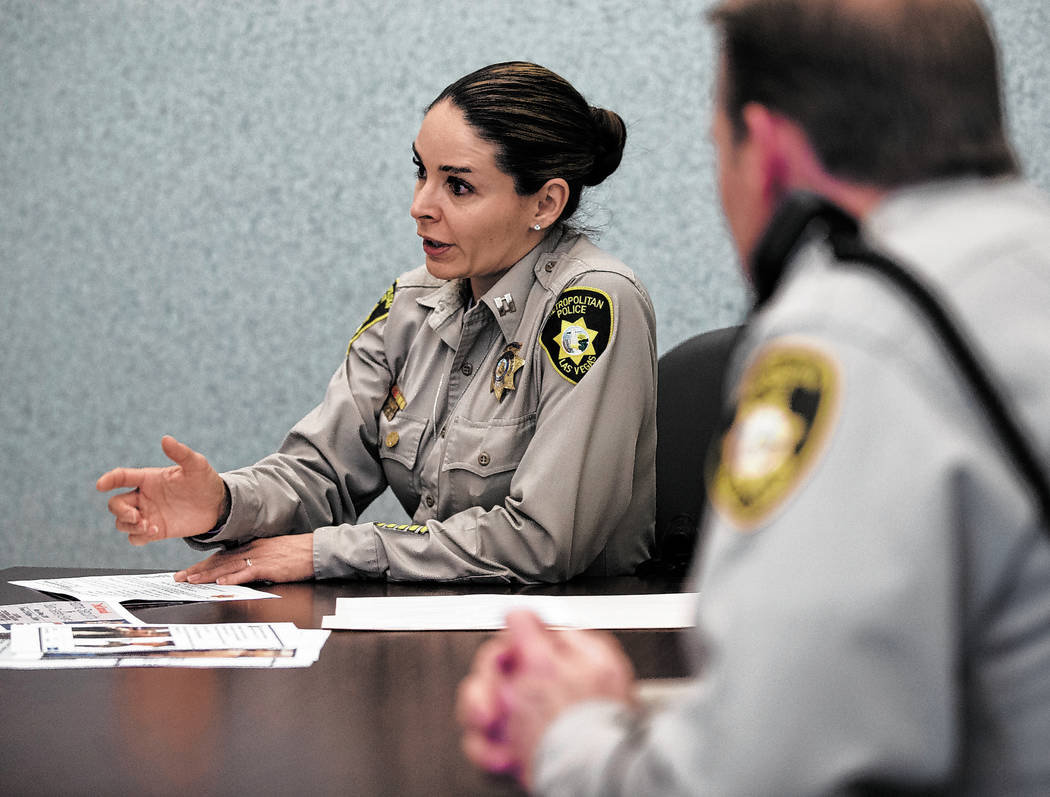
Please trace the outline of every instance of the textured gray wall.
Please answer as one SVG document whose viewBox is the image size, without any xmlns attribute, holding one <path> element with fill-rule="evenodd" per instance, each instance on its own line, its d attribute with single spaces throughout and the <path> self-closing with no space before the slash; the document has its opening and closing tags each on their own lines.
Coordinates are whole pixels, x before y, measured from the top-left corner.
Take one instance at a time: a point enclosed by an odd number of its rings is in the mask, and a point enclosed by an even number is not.
<svg viewBox="0 0 1050 797">
<path fill-rule="evenodd" d="M 408 209 L 413 182 L 409 150 L 425 105 L 449 81 L 488 62 L 513 59 L 535 60 L 570 78 L 591 102 L 618 110 L 629 124 L 629 146 L 621 169 L 589 198 L 590 223 L 604 231 L 600 241 L 638 271 L 651 290 L 658 313 L 661 352 L 692 333 L 740 319 L 747 305 L 715 198 L 712 151 L 707 136 L 713 41 L 699 18 L 707 2 L 618 0 L 336 1 L 0 0 L 0 529 L 0 567 L 16 564 L 176 568 L 198 557 L 177 541 L 132 549 L 113 528 L 93 479 L 113 464 L 160 464 L 159 437 L 170 432 L 206 453 L 220 470 L 246 464 L 273 450 L 289 426 L 318 401 L 349 336 L 396 274 L 423 261 Z M 1031 177 L 1050 188 L 1049 7 L 1045 0 L 998 0 L 990 5 L 1001 36 L 1014 140 Z M 386 495 L 369 515 L 394 519 L 402 513 Z"/>
</svg>

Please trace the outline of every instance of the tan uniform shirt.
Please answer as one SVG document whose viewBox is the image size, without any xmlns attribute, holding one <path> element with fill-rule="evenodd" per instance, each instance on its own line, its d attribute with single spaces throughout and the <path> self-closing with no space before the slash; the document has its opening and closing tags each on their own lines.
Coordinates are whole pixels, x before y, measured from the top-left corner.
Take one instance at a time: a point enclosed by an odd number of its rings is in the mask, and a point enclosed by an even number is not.
<svg viewBox="0 0 1050 797">
<path fill-rule="evenodd" d="M 251 467 L 223 474 L 232 496 L 230 519 L 207 543 L 238 543 L 256 537 L 313 531 L 315 577 L 357 576 L 407 580 L 559 581 L 580 574 L 625 574 L 650 555 L 655 501 L 655 314 L 645 289 L 630 270 L 581 236 L 554 232 L 513 267 L 472 307 L 463 280 L 438 281 L 422 267 L 401 276 L 354 338 L 321 403 L 291 430 L 279 451 Z M 360 512 L 389 485 L 414 524 L 357 523 Z"/>
</svg>

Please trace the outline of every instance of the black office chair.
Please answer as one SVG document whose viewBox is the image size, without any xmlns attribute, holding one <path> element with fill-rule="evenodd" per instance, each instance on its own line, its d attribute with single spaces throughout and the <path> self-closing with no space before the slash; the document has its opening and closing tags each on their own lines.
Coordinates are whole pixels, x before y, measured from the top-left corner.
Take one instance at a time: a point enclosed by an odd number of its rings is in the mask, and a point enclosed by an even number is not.
<svg viewBox="0 0 1050 797">
<path fill-rule="evenodd" d="M 698 528 L 706 503 L 703 476 L 706 451 L 722 420 L 724 378 L 730 356 L 742 326 L 738 325 L 701 333 L 683 342 L 663 355 L 658 364 L 657 444 L 656 459 L 656 517 L 654 558 L 638 566 L 638 575 L 660 574 L 681 575 L 686 572 L 699 544 Z"/>
</svg>

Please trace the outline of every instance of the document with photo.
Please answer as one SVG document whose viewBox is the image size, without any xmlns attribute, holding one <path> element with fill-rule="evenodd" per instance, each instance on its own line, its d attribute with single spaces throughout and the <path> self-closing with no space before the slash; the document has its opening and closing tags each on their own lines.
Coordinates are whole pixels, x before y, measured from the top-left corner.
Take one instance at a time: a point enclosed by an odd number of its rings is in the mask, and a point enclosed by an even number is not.
<svg viewBox="0 0 1050 797">
<path fill-rule="evenodd" d="M 10 629 L 13 624 L 36 623 L 77 623 L 142 624 L 139 620 L 120 604 L 112 601 L 53 601 L 0 606 L 0 658 L 8 650 L 10 643 Z"/>
<path fill-rule="evenodd" d="M 31 669 L 98 667 L 161 666 L 213 667 L 218 666 L 254 667 L 307 666 L 316 661 L 329 631 L 300 630 L 292 623 L 160 624 L 155 625 L 101 624 L 97 623 L 69 624 L 40 623 L 11 625 L 9 646 L 0 652 L 0 668 Z"/>
</svg>

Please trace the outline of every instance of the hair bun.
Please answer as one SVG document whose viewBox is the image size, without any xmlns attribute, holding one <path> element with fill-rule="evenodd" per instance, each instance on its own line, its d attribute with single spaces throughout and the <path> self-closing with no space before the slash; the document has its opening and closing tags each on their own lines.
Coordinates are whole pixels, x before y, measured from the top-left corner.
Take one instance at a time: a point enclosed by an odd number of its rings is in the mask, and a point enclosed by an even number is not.
<svg viewBox="0 0 1050 797">
<path fill-rule="evenodd" d="M 613 111 L 592 106 L 589 110 L 594 129 L 594 161 L 590 173 L 583 179 L 584 185 L 593 186 L 601 183 L 618 168 L 621 161 L 626 139 L 626 127 L 621 117 Z"/>
</svg>

